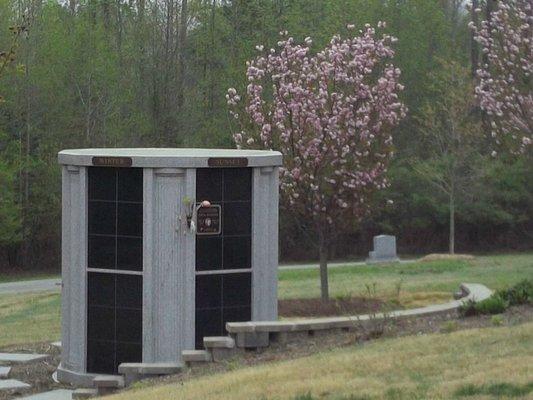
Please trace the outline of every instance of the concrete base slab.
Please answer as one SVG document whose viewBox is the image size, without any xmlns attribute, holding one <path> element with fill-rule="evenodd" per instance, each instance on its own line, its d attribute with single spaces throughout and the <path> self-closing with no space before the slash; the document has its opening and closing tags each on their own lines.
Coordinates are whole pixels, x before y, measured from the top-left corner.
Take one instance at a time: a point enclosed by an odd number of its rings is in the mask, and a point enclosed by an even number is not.
<svg viewBox="0 0 533 400">
<path fill-rule="evenodd" d="M 72 371 L 60 365 L 57 370 L 57 379 L 62 383 L 67 383 L 77 387 L 92 387 L 93 385 L 92 381 L 98 374 L 82 373 Z"/>
<path fill-rule="evenodd" d="M 9 373 L 10 373 L 11 367 L 8 367 L 0 366 L 0 379 L 4 379 L 8 377 Z"/>
<path fill-rule="evenodd" d="M 24 397 L 21 398 L 21 400 L 72 400 L 72 395 L 73 391 L 65 389 L 56 390 L 45 392 Z"/>
<path fill-rule="evenodd" d="M 0 353 L 0 362 L 15 363 L 26 363 L 34 361 L 44 360 L 50 356 L 46 354 L 36 354 L 14 353 Z"/>
<path fill-rule="evenodd" d="M 61 341 L 55 341 L 57 342 L 52 342 L 51 345 L 60 349 L 62 346 L 62 345 Z"/>
<path fill-rule="evenodd" d="M 2 379 L 4 380 L 0 380 L 0 391 L 6 390 L 19 389 L 26 389 L 31 387 L 32 386 L 28 384 L 14 379 Z"/>
</svg>

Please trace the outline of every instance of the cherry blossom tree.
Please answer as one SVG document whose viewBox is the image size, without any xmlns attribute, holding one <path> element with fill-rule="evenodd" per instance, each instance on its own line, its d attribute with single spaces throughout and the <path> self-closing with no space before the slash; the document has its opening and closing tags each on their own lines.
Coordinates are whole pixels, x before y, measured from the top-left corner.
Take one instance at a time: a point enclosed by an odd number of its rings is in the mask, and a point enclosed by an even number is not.
<svg viewBox="0 0 533 400">
<path fill-rule="evenodd" d="M 356 35 L 345 39 L 336 34 L 324 49 L 313 55 L 309 52 L 313 41 L 308 36 L 301 45 L 283 31 L 276 48 L 267 50 L 262 46 L 255 47 L 260 54 L 247 63 L 246 75 L 249 83 L 244 96 L 239 95 L 236 89 L 230 88 L 226 96 L 231 115 L 239 127 L 233 137 L 238 147 L 276 149 L 284 154 L 284 166 L 279 173 L 283 204 L 313 224 L 317 236 L 320 260 L 321 293 L 323 301 L 329 298 L 327 267 L 329 248 L 335 235 L 347 224 L 367 213 L 371 193 L 388 186 L 386 175 L 388 164 L 393 154 L 393 139 L 391 130 L 405 115 L 406 109 L 397 96 L 403 88 L 399 82 L 400 70 L 390 63 L 395 54 L 391 46 L 397 39 L 385 34 L 378 36 L 373 26 L 367 25 Z M 379 23 L 378 28 L 383 28 L 385 23 Z M 353 25 L 348 25 L 348 30 L 354 30 Z"/>
<path fill-rule="evenodd" d="M 533 97 L 531 76 L 533 72 L 533 0 L 508 0 L 496 2 L 495 9 L 488 13 L 488 18 L 476 25 L 473 21 L 470 25 L 473 30 L 475 40 L 479 45 L 484 58 L 476 74 L 478 81 L 475 91 L 481 109 L 485 112 L 491 127 L 491 134 L 498 147 L 515 154 L 529 151 L 533 142 Z M 479 8 L 473 12 L 482 13 Z M 494 149 L 493 156 L 498 153 Z"/>
</svg>

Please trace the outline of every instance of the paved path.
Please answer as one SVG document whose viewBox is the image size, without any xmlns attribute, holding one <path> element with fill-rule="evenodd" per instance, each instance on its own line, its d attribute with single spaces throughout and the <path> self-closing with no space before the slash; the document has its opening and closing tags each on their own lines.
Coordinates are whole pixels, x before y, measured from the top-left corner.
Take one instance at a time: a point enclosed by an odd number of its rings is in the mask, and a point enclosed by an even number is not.
<svg viewBox="0 0 533 400">
<path fill-rule="evenodd" d="M 0 284 L 0 295 L 7 294 L 53 291 L 59 291 L 61 286 L 61 278 L 53 279 L 35 280 L 12 282 L 4 283 Z M 280 265 L 278 269 L 283 270 L 314 269 L 318 269 L 318 262 L 311 264 L 288 264 Z M 363 266 L 367 264 L 362 261 L 344 261 L 342 262 L 332 262 L 328 264 L 328 268 L 334 268 L 350 266 Z M 412 262 L 415 260 L 401 260 L 400 263 L 407 263 Z"/>
<path fill-rule="evenodd" d="M 12 294 L 33 292 L 54 291 L 60 291 L 61 279 L 45 279 L 43 280 L 35 280 L 12 282 L 4 283 L 0 284 L 0 295 L 7 294 Z"/>
<path fill-rule="evenodd" d="M 284 264 L 279 266 L 278 269 L 281 270 L 314 269 L 314 268 L 318 269 L 319 265 L 318 261 L 312 264 Z M 341 262 L 332 262 L 328 263 L 328 269 L 333 268 L 351 266 L 362 266 L 369 265 L 362 261 L 343 261 Z M 401 264 L 414 262 L 414 259 L 407 260 L 401 260 L 400 262 Z"/>
</svg>

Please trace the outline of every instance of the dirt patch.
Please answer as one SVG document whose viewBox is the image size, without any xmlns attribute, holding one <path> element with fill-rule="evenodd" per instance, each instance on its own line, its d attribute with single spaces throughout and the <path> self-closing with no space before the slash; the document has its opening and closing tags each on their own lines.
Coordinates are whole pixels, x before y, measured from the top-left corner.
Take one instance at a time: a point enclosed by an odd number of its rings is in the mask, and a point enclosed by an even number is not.
<svg viewBox="0 0 533 400">
<path fill-rule="evenodd" d="M 471 255 L 463 254 L 455 254 L 437 253 L 433 253 L 435 254 L 430 254 L 423 257 L 418 260 L 420 262 L 436 261 L 443 260 L 451 260 L 449 261 L 457 260 L 459 261 L 464 260 L 466 261 L 475 259 L 475 257 Z"/>
<path fill-rule="evenodd" d="M 297 317 L 313 317 L 326 316 L 349 315 L 354 315 L 378 312 L 384 308 L 384 302 L 378 299 L 358 298 L 347 298 L 345 299 L 333 299 L 324 302 L 320 299 L 290 299 L 278 301 L 278 310 L 279 316 L 284 318 Z"/>
</svg>

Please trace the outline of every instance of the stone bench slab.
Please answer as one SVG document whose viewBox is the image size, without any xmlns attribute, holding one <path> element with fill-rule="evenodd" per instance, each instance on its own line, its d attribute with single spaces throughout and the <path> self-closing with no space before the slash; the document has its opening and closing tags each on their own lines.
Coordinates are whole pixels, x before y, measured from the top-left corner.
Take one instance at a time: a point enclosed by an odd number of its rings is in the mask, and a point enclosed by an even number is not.
<svg viewBox="0 0 533 400">
<path fill-rule="evenodd" d="M 226 330 L 232 334 L 262 332 L 293 332 L 310 331 L 352 327 L 359 322 L 387 318 L 399 318 L 412 316 L 425 315 L 455 310 L 466 301 L 470 300 L 481 301 L 487 299 L 492 295 L 492 291 L 483 285 L 479 284 L 462 283 L 461 290 L 468 295 L 464 298 L 446 303 L 433 305 L 412 309 L 393 311 L 389 313 L 385 313 L 369 314 L 356 316 L 313 318 L 289 321 L 261 321 L 255 322 L 251 321 L 234 323 L 230 322 L 226 324 Z"/>
<path fill-rule="evenodd" d="M 182 360 L 185 362 L 208 362 L 212 361 L 212 357 L 210 352 L 203 350 L 185 350 L 183 351 L 182 352 Z"/>
<path fill-rule="evenodd" d="M 182 369 L 182 365 L 175 363 L 121 363 L 118 368 L 119 373 L 124 374 L 151 375 L 166 375 L 179 373 Z"/>
<path fill-rule="evenodd" d="M 226 336 L 215 336 L 211 337 L 204 337 L 203 340 L 204 347 L 208 349 L 213 348 L 222 348 L 231 349 L 235 347 L 235 342 L 233 338 Z"/>
</svg>

